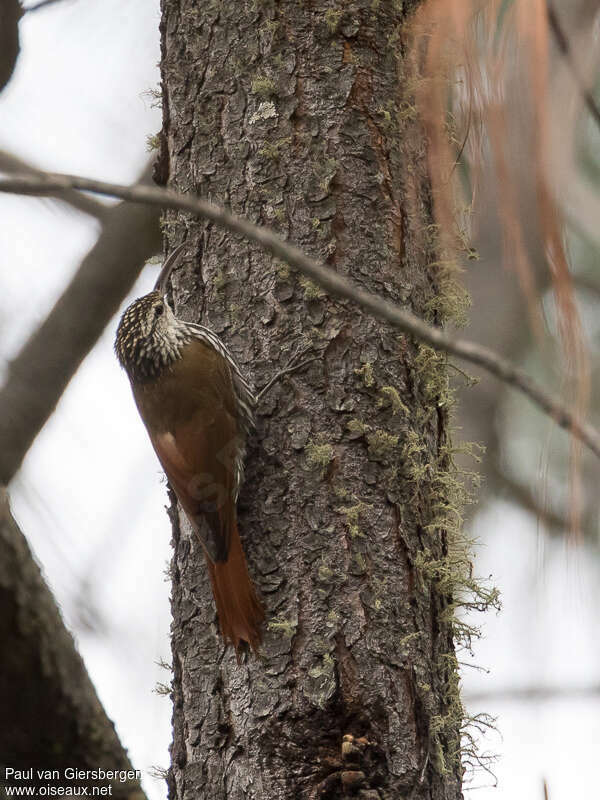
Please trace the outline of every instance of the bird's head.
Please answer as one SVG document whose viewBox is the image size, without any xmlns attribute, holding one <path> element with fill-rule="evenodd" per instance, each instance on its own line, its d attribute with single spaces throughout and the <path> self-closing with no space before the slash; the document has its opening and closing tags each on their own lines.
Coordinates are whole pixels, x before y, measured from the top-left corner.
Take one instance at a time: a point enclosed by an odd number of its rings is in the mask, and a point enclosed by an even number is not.
<svg viewBox="0 0 600 800">
<path fill-rule="evenodd" d="M 115 342 L 115 352 L 120 363 L 132 380 L 145 381 L 157 378 L 166 367 L 179 357 L 181 347 L 189 340 L 185 324 L 177 319 L 164 297 L 167 282 L 170 274 L 179 261 L 182 250 L 181 246 L 171 253 L 161 271 L 154 290 L 131 303 L 122 315 L 117 331 Z"/>
</svg>

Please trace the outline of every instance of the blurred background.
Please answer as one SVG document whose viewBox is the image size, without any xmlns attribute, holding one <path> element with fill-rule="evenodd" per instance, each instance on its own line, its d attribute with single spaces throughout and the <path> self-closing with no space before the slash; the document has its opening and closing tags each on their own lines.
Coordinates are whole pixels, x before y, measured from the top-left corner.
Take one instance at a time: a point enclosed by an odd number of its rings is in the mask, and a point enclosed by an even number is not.
<svg viewBox="0 0 600 800">
<path fill-rule="evenodd" d="M 471 654 L 462 652 L 464 697 L 470 713 L 486 712 L 497 719 L 497 730 L 482 741 L 482 751 L 496 757 L 489 765 L 498 781 L 481 769 L 470 774 L 466 792 L 479 799 L 520 800 L 543 797 L 544 780 L 551 800 L 585 796 L 596 781 L 596 753 L 600 737 L 600 664 L 598 510 L 598 465 L 584 459 L 583 542 L 575 548 L 566 539 L 569 497 L 567 436 L 518 396 L 486 377 L 470 389 L 458 374 L 457 437 L 487 446 L 481 467 L 484 480 L 478 505 L 469 511 L 468 534 L 477 540 L 475 571 L 500 587 L 504 610 L 479 617 L 483 634 Z M 56 411 L 36 441 L 11 489 L 13 510 L 60 605 L 100 696 L 152 800 L 166 797 L 166 787 L 153 770 L 169 766 L 170 700 L 159 691 L 171 678 L 161 663 L 170 662 L 168 585 L 165 574 L 170 555 L 165 482 L 112 351 L 116 318 L 71 382 Z M 161 128 L 161 116 L 152 95 L 159 82 L 159 0 L 67 0 L 26 16 L 21 23 L 22 51 L 12 80 L 0 96 L 0 147 L 48 170 L 76 173 L 121 183 L 134 181 L 148 158 L 147 139 Z M 99 232 L 95 221 L 52 201 L 1 195 L 0 372 L 50 309 Z M 523 365 L 539 379 L 551 384 L 558 371 L 551 295 L 542 293 L 548 342 L 542 346 L 532 335 L 524 299 L 515 275 L 503 269 L 492 178 L 484 176 L 475 229 L 478 258 L 468 262 L 465 280 L 473 296 L 469 338 L 488 344 Z M 593 382 L 599 339 L 597 246 L 573 212 L 568 241 L 580 309 L 590 349 Z M 584 118 L 580 126 L 577 166 L 593 184 L 600 174 L 599 129 Z M 589 2 L 556 5 L 595 36 Z M 148 266 L 124 305 L 152 287 L 158 267 Z"/>
</svg>

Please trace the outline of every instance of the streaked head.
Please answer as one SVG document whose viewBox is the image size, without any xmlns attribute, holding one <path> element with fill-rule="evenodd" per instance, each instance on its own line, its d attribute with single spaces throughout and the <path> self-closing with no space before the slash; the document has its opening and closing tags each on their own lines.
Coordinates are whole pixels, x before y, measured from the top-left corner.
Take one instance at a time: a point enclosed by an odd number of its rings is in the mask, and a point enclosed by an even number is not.
<svg viewBox="0 0 600 800">
<path fill-rule="evenodd" d="M 181 246 L 172 253 L 163 266 L 154 290 L 133 302 L 123 313 L 117 331 L 115 342 L 115 352 L 121 365 L 127 372 L 131 380 L 150 381 L 159 376 L 163 369 L 179 357 L 181 346 L 191 339 L 184 323 L 177 320 L 163 295 L 169 275 L 178 262 L 182 250 Z"/>
</svg>

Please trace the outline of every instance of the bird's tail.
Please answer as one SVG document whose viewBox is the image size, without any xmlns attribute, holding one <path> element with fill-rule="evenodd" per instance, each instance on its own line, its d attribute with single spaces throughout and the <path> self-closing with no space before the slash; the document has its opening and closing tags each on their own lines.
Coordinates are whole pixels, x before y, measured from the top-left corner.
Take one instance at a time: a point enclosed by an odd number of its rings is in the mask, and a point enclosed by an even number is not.
<svg viewBox="0 0 600 800">
<path fill-rule="evenodd" d="M 261 641 L 261 624 L 264 619 L 264 611 L 248 573 L 246 561 L 235 519 L 232 524 L 227 561 L 213 562 L 207 557 L 207 562 L 222 635 L 225 643 L 231 642 L 238 652 L 241 642 L 246 641 L 256 653 Z"/>
</svg>

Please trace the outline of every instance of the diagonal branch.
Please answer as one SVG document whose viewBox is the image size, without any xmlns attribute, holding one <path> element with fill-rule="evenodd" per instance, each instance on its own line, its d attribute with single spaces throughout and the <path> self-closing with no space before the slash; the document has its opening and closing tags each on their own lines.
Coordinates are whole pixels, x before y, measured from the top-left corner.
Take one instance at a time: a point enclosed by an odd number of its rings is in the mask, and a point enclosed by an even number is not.
<svg viewBox="0 0 600 800">
<path fill-rule="evenodd" d="M 270 230 L 256 225 L 198 197 L 182 195 L 170 190 L 138 185 L 124 186 L 77 176 L 48 173 L 44 179 L 27 176 L 15 176 L 0 181 L 0 191 L 38 196 L 62 190 L 77 189 L 121 198 L 132 202 L 184 211 L 212 221 L 218 226 L 256 243 L 261 247 L 311 279 L 332 295 L 352 301 L 377 318 L 387 322 L 397 329 L 411 335 L 437 349 L 477 365 L 526 396 L 558 424 L 584 443 L 600 459 L 600 432 L 581 418 L 579 414 L 562 403 L 541 387 L 525 372 L 492 350 L 477 343 L 457 338 L 427 323 L 409 311 L 360 288 L 337 273 L 314 260 Z"/>
<path fill-rule="evenodd" d="M 160 250 L 159 208 L 155 206 L 122 203 L 108 209 L 102 230 L 96 243 L 83 260 L 76 274 L 46 319 L 33 334 L 17 356 L 9 365 L 7 380 L 0 392 L 0 484 L 7 484 L 16 473 L 35 438 L 53 411 L 61 395 L 78 367 L 95 343 L 133 285 L 146 260 Z M 146 180 L 150 172 L 147 167 L 143 176 Z M 30 180 L 39 181 L 38 176 L 28 176 Z"/>
</svg>

